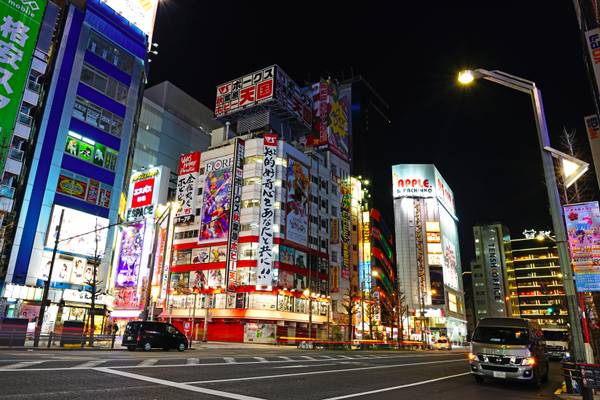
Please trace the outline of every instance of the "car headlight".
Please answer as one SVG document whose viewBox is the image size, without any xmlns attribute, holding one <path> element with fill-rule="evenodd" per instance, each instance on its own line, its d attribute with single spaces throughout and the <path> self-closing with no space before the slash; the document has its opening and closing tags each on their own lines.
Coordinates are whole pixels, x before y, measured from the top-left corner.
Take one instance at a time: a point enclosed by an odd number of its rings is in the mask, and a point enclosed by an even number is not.
<svg viewBox="0 0 600 400">
<path fill-rule="evenodd" d="M 535 365 L 537 361 L 536 361 L 535 357 L 529 357 L 523 359 L 521 365 L 529 366 L 533 366 Z"/>
</svg>

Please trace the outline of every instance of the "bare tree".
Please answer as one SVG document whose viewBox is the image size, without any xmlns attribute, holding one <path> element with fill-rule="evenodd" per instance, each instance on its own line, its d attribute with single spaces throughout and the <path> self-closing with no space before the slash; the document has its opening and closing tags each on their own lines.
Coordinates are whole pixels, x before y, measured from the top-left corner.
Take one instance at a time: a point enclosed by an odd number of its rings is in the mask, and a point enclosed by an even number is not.
<svg viewBox="0 0 600 400">
<path fill-rule="evenodd" d="M 590 182 L 591 182 L 589 172 L 578 179 L 571 187 L 567 188 L 564 183 L 564 179 L 561 179 L 559 185 L 562 193 L 561 194 L 563 204 L 577 203 L 589 200 L 592 198 Z M 560 147 L 563 152 L 581 160 L 583 157 L 580 144 L 579 144 L 575 129 L 568 129 L 564 126 L 560 139 Z M 557 175 L 563 178 L 562 166 L 557 164 L 558 171 Z"/>
<path fill-rule="evenodd" d="M 94 344 L 95 318 L 96 299 L 105 291 L 99 289 L 103 281 L 97 279 L 98 268 L 100 263 L 100 253 L 98 248 L 99 240 L 99 227 L 97 222 L 96 224 L 96 231 L 94 232 L 95 240 L 94 260 L 92 268 L 92 277 L 84 282 L 85 284 L 84 291 L 90 294 L 91 306 L 89 314 L 90 321 L 88 326 L 90 331 L 89 340 L 89 346 L 93 348 Z"/>
<path fill-rule="evenodd" d="M 353 288 L 348 288 L 343 297 L 342 306 L 348 318 L 348 339 L 351 344 L 353 339 L 354 323 L 354 317 L 356 314 L 357 309 L 357 305 L 355 299 L 358 295 L 351 289 Z"/>
<path fill-rule="evenodd" d="M 398 330 L 397 341 L 399 345 L 404 341 L 404 315 L 408 313 L 408 307 L 406 304 L 406 299 L 404 294 L 398 289 L 393 295 L 391 299 L 393 305 L 394 317 L 393 326 L 397 326 Z"/>
</svg>

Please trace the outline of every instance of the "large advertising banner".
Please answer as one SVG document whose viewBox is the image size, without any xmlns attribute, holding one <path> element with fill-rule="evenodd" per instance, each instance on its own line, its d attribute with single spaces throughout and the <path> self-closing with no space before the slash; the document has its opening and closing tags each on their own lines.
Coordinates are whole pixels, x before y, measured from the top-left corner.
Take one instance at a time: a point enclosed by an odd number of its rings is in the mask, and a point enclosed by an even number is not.
<svg viewBox="0 0 600 400">
<path fill-rule="evenodd" d="M 286 220 L 286 239 L 307 247 L 308 233 L 308 214 L 309 184 L 310 180 L 308 167 L 293 158 L 288 158 L 287 185 Z"/>
<path fill-rule="evenodd" d="M 143 251 L 145 223 L 141 222 L 125 226 L 121 234 L 120 254 L 116 272 L 115 287 L 115 308 L 136 308 L 140 306 L 140 301 L 138 288 L 140 279 L 142 256 Z"/>
<path fill-rule="evenodd" d="M 155 22 L 155 18 L 159 0 L 102 0 L 108 5 L 145 33 L 149 38 L 149 43 L 151 43 Z"/>
<path fill-rule="evenodd" d="M 271 287 L 273 284 L 274 273 L 273 268 L 273 231 L 275 208 L 275 189 L 277 146 L 277 134 L 265 134 L 263 146 L 263 167 L 262 180 L 261 211 L 259 229 L 259 235 L 258 258 L 256 275 L 257 277 L 257 287 Z"/>
<path fill-rule="evenodd" d="M 47 0 L 30 0 L 26 1 L 6 0 L 0 0 L 0 171 L 4 170 L 9 144 L 17 116 L 20 110 L 20 104 L 27 80 L 34 50 L 47 3 Z"/>
<path fill-rule="evenodd" d="M 48 250 L 54 247 L 56 229 L 60 220 L 61 211 L 64 210 L 63 222 L 61 228 L 60 240 L 58 247 L 58 251 L 84 256 L 93 257 L 96 249 L 96 245 L 95 236 L 93 232 L 95 226 L 100 227 L 107 227 L 109 223 L 108 219 L 100 217 L 80 211 L 57 205 L 55 205 L 52 214 L 45 245 Z M 101 252 L 105 251 L 106 243 L 107 230 L 99 230 L 98 250 Z"/>
<path fill-rule="evenodd" d="M 275 66 L 271 66 L 226 83 L 217 86 L 215 116 L 220 117 L 232 114 L 247 108 L 255 106 L 273 99 L 274 95 L 275 79 Z"/>
<path fill-rule="evenodd" d="M 456 248 L 454 244 L 449 238 L 444 236 L 443 239 L 443 250 L 444 258 L 443 273 L 444 283 L 451 288 L 455 290 L 459 290 L 458 271 L 457 255 Z"/>
<path fill-rule="evenodd" d="M 176 198 L 180 205 L 177 215 L 176 223 L 189 223 L 194 221 L 196 205 L 196 195 L 198 183 L 198 176 L 200 169 L 200 162 L 201 156 L 200 152 L 192 152 L 192 153 L 181 155 L 180 159 L 176 192 Z"/>
<path fill-rule="evenodd" d="M 227 264 L 227 270 L 225 278 L 227 290 L 231 292 L 235 291 L 236 285 L 236 278 L 239 250 L 238 246 L 239 234 L 241 228 L 240 223 L 242 190 L 243 182 L 243 168 L 245 156 L 245 141 L 238 138 L 235 143 L 234 164 L 232 169 L 233 173 L 230 209 L 230 214 L 229 218 L 230 224 L 227 249 L 228 251 L 226 260 Z"/>
<path fill-rule="evenodd" d="M 564 206 L 564 212 L 568 238 L 575 277 L 578 292 L 585 292 L 600 291 L 600 211 L 598 202 L 590 202 Z"/>
<path fill-rule="evenodd" d="M 598 188 L 600 188 L 600 121 L 597 115 L 591 115 L 584 118 L 588 138 L 592 154 L 594 166 L 598 184 Z"/>
<path fill-rule="evenodd" d="M 313 101 L 313 126 L 315 134 L 307 137 L 307 146 L 322 148 L 327 147 L 337 155 L 346 160 L 348 160 L 350 152 L 351 91 L 350 86 L 339 88 L 334 82 L 322 80 L 311 87 L 311 93 Z"/>
<path fill-rule="evenodd" d="M 206 175 L 203 193 L 203 205 L 201 215 L 200 233 L 199 242 L 215 240 L 222 240 L 228 238 L 230 219 L 230 212 L 232 177 L 232 169 L 228 167 L 222 169 L 212 170 Z"/>
</svg>

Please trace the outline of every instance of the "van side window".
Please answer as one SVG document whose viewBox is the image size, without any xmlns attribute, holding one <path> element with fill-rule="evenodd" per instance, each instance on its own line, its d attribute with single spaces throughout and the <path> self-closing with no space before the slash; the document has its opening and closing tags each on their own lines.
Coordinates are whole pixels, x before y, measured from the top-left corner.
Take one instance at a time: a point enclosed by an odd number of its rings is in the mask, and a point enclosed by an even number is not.
<svg viewBox="0 0 600 400">
<path fill-rule="evenodd" d="M 172 334 L 170 333 L 175 333 L 175 328 L 173 326 L 169 325 L 167 325 L 166 328 L 167 333 Z"/>
</svg>

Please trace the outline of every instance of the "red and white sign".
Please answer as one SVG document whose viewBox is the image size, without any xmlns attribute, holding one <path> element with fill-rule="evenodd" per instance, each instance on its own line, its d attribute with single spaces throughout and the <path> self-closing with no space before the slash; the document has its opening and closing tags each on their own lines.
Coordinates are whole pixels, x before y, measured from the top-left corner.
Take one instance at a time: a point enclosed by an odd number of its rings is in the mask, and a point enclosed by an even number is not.
<svg viewBox="0 0 600 400">
<path fill-rule="evenodd" d="M 275 78 L 275 66 L 271 66 L 266 68 L 245 76 L 217 86 L 215 113 L 216 118 L 227 115 L 259 104 L 272 99 L 274 94 Z"/>
<path fill-rule="evenodd" d="M 200 152 L 191 152 L 193 153 L 184 154 L 180 156 L 180 161 L 179 166 L 178 175 L 182 175 L 199 172 L 200 168 Z"/>
<path fill-rule="evenodd" d="M 145 180 L 139 181 L 134 183 L 132 200 L 131 203 L 131 208 L 145 207 L 152 204 L 155 180 L 154 178 L 150 178 Z"/>
<path fill-rule="evenodd" d="M 178 221 L 180 220 L 180 217 L 188 217 L 187 219 L 191 222 L 195 213 L 197 188 L 198 184 L 198 176 L 200 169 L 201 152 L 193 152 L 191 153 L 180 155 L 176 195 L 177 200 L 180 204 L 180 207 L 177 213 Z"/>
</svg>

